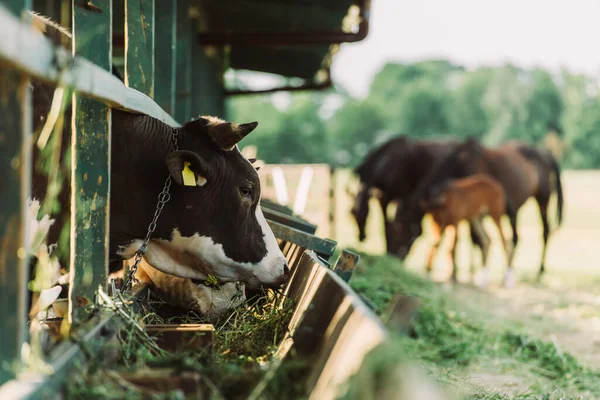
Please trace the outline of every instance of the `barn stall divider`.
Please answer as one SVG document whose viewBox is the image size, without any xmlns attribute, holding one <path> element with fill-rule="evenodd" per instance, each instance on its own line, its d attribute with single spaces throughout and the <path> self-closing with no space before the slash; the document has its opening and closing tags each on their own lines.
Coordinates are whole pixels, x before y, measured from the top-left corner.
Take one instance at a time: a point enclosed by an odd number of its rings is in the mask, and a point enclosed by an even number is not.
<svg viewBox="0 0 600 400">
<path fill-rule="evenodd" d="M 90 313 L 82 297 L 99 303 L 98 288 L 107 291 L 110 173 L 111 109 L 147 114 L 172 126 L 188 120 L 196 113 L 224 115 L 221 66 L 214 50 L 196 46 L 195 24 L 202 22 L 202 12 L 186 0 L 163 2 L 144 0 L 136 2 L 122 1 L 123 9 L 116 9 L 111 0 L 78 1 L 49 1 L 47 7 L 59 21 L 71 20 L 71 52 L 32 27 L 31 0 L 11 0 L 0 3 L 0 118 L 0 165 L 3 172 L 0 189 L 0 399 L 50 398 L 66 384 L 70 370 L 86 360 L 86 353 L 103 351 L 103 345 L 118 332 L 120 324 L 114 313 L 105 310 Z M 288 332 L 279 347 L 278 356 L 283 360 L 291 351 L 312 358 L 308 379 L 310 398 L 319 399 L 335 398 L 337 384 L 345 381 L 360 365 L 366 352 L 386 339 L 386 331 L 379 320 L 347 284 L 358 256 L 344 249 L 337 261 L 331 260 L 337 243 L 313 235 L 316 227 L 299 217 L 264 204 L 265 214 L 289 263 L 292 277 L 283 294 L 296 301 Z M 32 110 L 30 84 L 31 78 L 66 89 L 65 93 L 73 93 L 72 150 L 71 176 L 70 287 L 67 317 L 71 334 L 47 358 L 48 370 L 33 370 L 24 364 L 24 347 L 28 341 L 28 319 L 27 301 L 29 261 L 25 248 L 28 233 L 27 202 L 31 192 Z M 122 61 L 125 84 L 112 73 L 114 46 L 120 36 L 124 42 Z M 124 32 L 113 32 L 113 17 L 124 18 Z"/>
</svg>

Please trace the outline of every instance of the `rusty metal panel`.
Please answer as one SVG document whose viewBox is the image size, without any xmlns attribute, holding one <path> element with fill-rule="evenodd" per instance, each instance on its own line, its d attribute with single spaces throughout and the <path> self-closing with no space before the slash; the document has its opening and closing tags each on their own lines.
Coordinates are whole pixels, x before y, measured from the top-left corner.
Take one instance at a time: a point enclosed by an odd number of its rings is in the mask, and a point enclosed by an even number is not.
<svg viewBox="0 0 600 400">
<path fill-rule="evenodd" d="M 345 282 L 349 282 L 355 267 L 360 257 L 359 255 L 351 251 L 344 249 L 341 253 L 332 270 L 339 275 Z"/>
<path fill-rule="evenodd" d="M 110 167 L 111 119 L 110 108 L 92 99 L 74 94 L 73 99 L 73 111 L 71 197 L 72 208 L 71 223 L 71 244 L 69 321 L 76 324 L 87 318 L 86 306 L 95 301 L 95 293 L 99 287 L 105 287 L 106 283 L 108 259 Z M 96 0 L 93 8 L 81 7 L 75 3 L 73 9 L 73 37 L 74 53 L 87 59 L 102 68 L 111 71 L 112 0 Z"/>
<path fill-rule="evenodd" d="M 3 172 L 3 177 L 0 183 L 0 267 L 0 385 L 14 375 L 15 369 L 19 367 L 19 356 L 26 333 L 26 299 L 28 272 L 28 260 L 25 248 L 27 231 L 27 200 L 30 195 L 31 173 L 31 103 L 28 77 L 11 70 L 4 69 L 0 71 L 0 116 L 2 120 L 0 127 L 0 168 Z"/>
<path fill-rule="evenodd" d="M 311 360 L 308 375 L 307 387 L 310 388 L 309 399 L 323 400 L 336 398 L 345 381 L 360 368 L 363 358 L 371 349 L 385 340 L 387 335 L 385 328 L 377 316 L 365 305 L 354 291 L 334 272 L 325 267 L 312 251 L 307 251 L 291 266 L 292 274 L 291 280 L 285 290 L 285 295 L 295 300 L 296 306 L 288 327 L 288 332 L 277 351 L 277 356 L 281 358 L 295 356 Z"/>
<path fill-rule="evenodd" d="M 112 107 L 132 112 L 147 114 L 172 126 L 179 126 L 178 122 L 169 115 L 146 95 L 134 89 L 127 88 L 122 81 L 110 72 L 81 57 L 77 57 L 73 60 L 69 52 L 65 49 L 53 46 L 52 42 L 40 32 L 30 27 L 28 23 L 22 23 L 4 8 L 0 6 L 0 38 L 0 60 L 7 65 L 11 65 L 34 78 L 40 79 L 44 82 L 58 84 L 59 80 L 61 84 L 73 88 L 78 92 L 104 102 Z M 77 8 L 96 10 L 96 3 L 92 3 L 94 7 L 77 3 Z M 61 74 L 60 69 L 69 68 L 70 74 Z M 99 32 L 92 32 L 95 36 Z"/>
<path fill-rule="evenodd" d="M 168 114 L 173 114 L 175 109 L 176 67 L 177 54 L 176 50 L 177 16 L 177 0 L 173 0 L 169 2 L 159 2 L 156 4 L 155 19 L 155 48 L 159 50 L 155 55 L 155 70 L 154 99 Z"/>
<path fill-rule="evenodd" d="M 177 40 L 176 47 L 176 91 L 174 116 L 176 120 L 183 124 L 190 119 L 192 115 L 191 106 L 191 95 L 192 73 L 191 64 L 192 44 L 193 44 L 191 32 L 192 32 L 191 21 L 189 15 L 189 0 L 177 0 L 177 15 L 176 36 Z"/>
<path fill-rule="evenodd" d="M 126 85 L 154 98 L 155 48 L 154 44 L 155 38 L 155 0 L 124 0 L 125 12 L 125 81 Z"/>
</svg>

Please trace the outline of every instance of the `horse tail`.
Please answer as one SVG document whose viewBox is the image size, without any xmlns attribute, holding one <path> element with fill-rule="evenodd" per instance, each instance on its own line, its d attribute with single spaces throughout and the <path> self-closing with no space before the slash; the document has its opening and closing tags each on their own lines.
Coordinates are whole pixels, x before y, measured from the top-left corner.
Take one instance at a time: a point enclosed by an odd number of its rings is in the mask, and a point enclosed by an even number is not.
<svg viewBox="0 0 600 400">
<path fill-rule="evenodd" d="M 563 214 L 563 210 L 564 202 L 562 185 L 560 175 L 560 168 L 558 163 L 554 156 L 550 154 L 549 156 L 550 160 L 551 167 L 554 173 L 555 177 L 555 189 L 557 193 L 557 213 L 558 225 L 562 224 Z"/>
</svg>

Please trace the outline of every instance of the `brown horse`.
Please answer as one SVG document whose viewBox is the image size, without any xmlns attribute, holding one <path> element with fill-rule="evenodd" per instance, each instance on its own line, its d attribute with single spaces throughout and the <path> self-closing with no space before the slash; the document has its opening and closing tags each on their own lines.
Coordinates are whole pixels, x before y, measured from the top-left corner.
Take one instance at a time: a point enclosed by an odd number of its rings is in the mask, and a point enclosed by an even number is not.
<svg viewBox="0 0 600 400">
<path fill-rule="evenodd" d="M 511 246 L 510 242 L 506 240 L 501 227 L 501 219 L 506 211 L 506 196 L 503 188 L 495 179 L 483 174 L 477 174 L 461 179 L 448 181 L 419 201 L 423 210 L 430 213 L 434 221 L 439 234 L 439 238 L 430 254 L 427 265 L 427 271 L 431 273 L 435 255 L 448 227 L 458 228 L 458 224 L 464 220 L 471 222 L 471 226 L 482 240 L 484 275 L 483 284 L 487 286 L 487 262 L 491 241 L 482 224 L 482 218 L 489 214 L 499 231 L 507 257 L 510 258 Z M 456 283 L 456 245 L 457 235 L 455 235 L 451 246 L 454 260 L 452 272 L 452 281 Z"/>
<path fill-rule="evenodd" d="M 384 220 L 385 236 L 387 253 L 395 255 L 401 258 L 405 258 L 413 243 L 412 237 L 418 237 L 422 234 L 421 220 L 425 214 L 419 209 L 413 216 L 418 219 L 419 223 L 410 226 L 410 231 L 392 235 L 387 210 L 390 202 L 397 201 L 400 209 L 403 203 L 418 186 L 424 178 L 431 174 L 437 163 L 446 157 L 463 142 L 452 139 L 439 139 L 418 140 L 402 135 L 393 138 L 379 147 L 371 151 L 363 161 L 353 172 L 360 178 L 360 189 L 356 195 L 350 194 L 355 197 L 351 212 L 356 222 L 359 233 L 359 240 L 363 241 L 366 236 L 366 224 L 369 211 L 369 200 L 375 187 L 378 191 L 378 197 Z M 473 243 L 481 247 L 478 238 L 472 234 Z"/>
<path fill-rule="evenodd" d="M 512 246 L 514 250 L 518 244 L 517 221 L 517 212 L 529 197 L 534 197 L 538 204 L 542 220 L 544 245 L 538 279 L 540 279 L 545 269 L 545 258 L 547 243 L 549 238 L 548 207 L 550 196 L 553 190 L 557 193 L 558 203 L 557 216 L 559 225 L 562 220 L 563 196 L 558 163 L 549 152 L 520 142 L 511 142 L 497 148 L 490 149 L 483 146 L 476 139 L 467 139 L 445 159 L 439 163 L 432 173 L 421 183 L 397 214 L 392 228 L 402 235 L 402 231 L 411 230 L 409 226 L 416 224 L 414 215 L 419 213 L 418 201 L 448 179 L 465 177 L 479 173 L 487 174 L 497 180 L 506 192 L 506 208 L 513 232 Z M 513 274 L 512 265 L 513 251 L 510 256 L 505 284 L 509 283 Z"/>
</svg>

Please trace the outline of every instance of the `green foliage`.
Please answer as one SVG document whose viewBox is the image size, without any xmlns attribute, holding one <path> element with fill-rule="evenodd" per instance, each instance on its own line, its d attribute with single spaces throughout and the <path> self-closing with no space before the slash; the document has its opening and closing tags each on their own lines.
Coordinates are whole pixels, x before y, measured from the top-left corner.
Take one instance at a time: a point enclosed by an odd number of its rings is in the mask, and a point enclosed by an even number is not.
<svg viewBox="0 0 600 400">
<path fill-rule="evenodd" d="M 418 137 L 430 136 L 449 132 L 450 127 L 448 114 L 449 94 L 444 88 L 432 84 L 426 81 L 420 81 L 409 84 L 405 88 L 397 112 L 397 117 L 392 119 L 392 123 L 396 126 L 400 132 L 405 133 Z"/>
<path fill-rule="evenodd" d="M 377 378 L 379 369 L 390 369 L 394 364 L 391 358 L 395 358 L 402 362 L 408 358 L 420 360 L 430 366 L 430 374 L 441 383 L 452 386 L 460 383 L 458 378 L 439 368 L 460 368 L 479 363 L 491 364 L 496 359 L 508 360 L 516 368 L 521 364 L 546 383 L 546 387 L 538 389 L 541 393 L 523 393 L 516 396 L 510 396 L 500 393 L 475 391 L 468 399 L 540 399 L 568 399 L 561 391 L 599 395 L 600 389 L 596 383 L 600 377 L 600 371 L 585 366 L 569 353 L 562 351 L 554 344 L 508 328 L 499 331 L 486 326 L 484 322 L 464 312 L 465 307 L 456 299 L 446 293 L 436 284 L 404 269 L 401 262 L 392 257 L 363 254 L 350 283 L 354 290 L 371 301 L 377 314 L 384 315 L 394 295 L 400 293 L 418 297 L 421 301 L 408 335 L 394 345 L 395 339 L 390 344 L 374 349 L 368 359 L 374 372 L 370 373 L 371 379 Z M 356 376 L 355 381 L 367 378 Z M 386 354 L 395 356 L 385 358 Z"/>
<path fill-rule="evenodd" d="M 481 68 L 469 71 L 446 60 L 429 60 L 408 64 L 388 63 L 373 78 L 368 96 L 363 99 L 354 99 L 345 94 L 333 91 L 240 97 L 233 98 L 228 103 L 229 118 L 236 121 L 259 120 L 259 128 L 242 145 L 255 144 L 259 150 L 259 157 L 270 163 L 299 163 L 326 162 L 346 166 L 353 166 L 360 162 L 369 150 L 392 135 L 400 133 L 420 138 L 436 135 L 451 135 L 457 137 L 476 136 L 489 145 L 498 145 L 514 138 L 543 146 L 547 133 L 556 132 L 561 136 L 564 153 L 563 166 L 570 168 L 600 168 L 600 140 L 596 133 L 600 127 L 600 97 L 594 78 L 567 73 L 554 74 L 542 69 L 525 70 L 512 65 Z M 286 97 L 291 100 L 289 107 L 276 107 L 274 103 Z M 342 103 L 332 107 L 341 97 Z"/>
<path fill-rule="evenodd" d="M 328 133 L 331 141 L 336 145 L 331 149 L 333 160 L 339 164 L 346 165 L 355 165 L 367 154 L 368 150 L 373 147 L 377 138 L 377 134 L 384 129 L 383 119 L 380 114 L 377 107 L 367 102 L 361 102 L 349 98 L 337 111 L 331 121 L 331 127 Z"/>
</svg>

